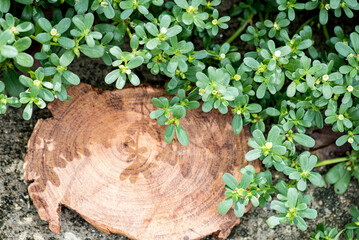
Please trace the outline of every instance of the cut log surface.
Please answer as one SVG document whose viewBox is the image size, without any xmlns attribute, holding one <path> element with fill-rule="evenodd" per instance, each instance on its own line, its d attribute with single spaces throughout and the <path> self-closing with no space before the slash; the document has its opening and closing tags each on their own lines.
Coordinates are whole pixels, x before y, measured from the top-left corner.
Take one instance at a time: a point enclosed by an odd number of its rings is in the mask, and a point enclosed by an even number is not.
<svg viewBox="0 0 359 240">
<path fill-rule="evenodd" d="M 178 141 L 168 144 L 163 141 L 165 126 L 159 126 L 156 121 L 149 118 L 150 112 L 156 109 L 151 102 L 151 98 L 165 95 L 165 91 L 161 88 L 146 86 L 113 91 L 102 91 L 85 84 L 81 84 L 67 89 L 72 100 L 64 102 L 56 101 L 48 106 L 54 117 L 38 121 L 28 144 L 28 153 L 25 158 L 24 171 L 25 179 L 29 184 L 28 190 L 41 218 L 49 222 L 50 229 L 59 235 L 61 231 L 60 223 L 61 205 L 65 206 L 79 214 L 92 225 L 106 233 L 119 233 L 133 239 L 199 239 L 212 234 L 220 238 L 226 238 L 232 229 L 239 221 L 232 211 L 222 217 L 217 211 L 217 206 L 224 198 L 224 183 L 221 176 L 228 171 L 240 180 L 241 175 L 239 170 L 247 164 L 244 157 L 248 149 L 247 142 L 249 135 L 247 128 L 239 135 L 232 134 L 230 113 L 225 116 L 214 111 L 204 114 L 200 109 L 189 111 L 187 117 L 180 121 L 190 137 L 190 145 L 182 146 Z M 259 169 L 259 162 L 252 162 L 257 169 Z"/>
</svg>

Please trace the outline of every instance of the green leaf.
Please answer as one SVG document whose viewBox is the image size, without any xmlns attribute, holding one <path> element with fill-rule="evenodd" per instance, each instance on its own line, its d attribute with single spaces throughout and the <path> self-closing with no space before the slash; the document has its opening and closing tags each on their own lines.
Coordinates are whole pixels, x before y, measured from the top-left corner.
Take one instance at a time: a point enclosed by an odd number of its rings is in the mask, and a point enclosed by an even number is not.
<svg viewBox="0 0 359 240">
<path fill-rule="evenodd" d="M 119 78 L 117 79 L 116 83 L 116 87 L 117 89 L 121 89 L 125 86 L 126 82 L 126 75 L 121 73 Z"/>
<path fill-rule="evenodd" d="M 39 42 L 44 43 L 51 42 L 49 41 L 53 38 L 52 37 L 49 33 L 40 33 L 36 35 L 36 38 Z"/>
<path fill-rule="evenodd" d="M 206 84 L 209 84 L 210 82 L 209 78 L 205 74 L 201 72 L 197 72 L 196 75 L 197 80 Z"/>
<path fill-rule="evenodd" d="M 355 223 L 348 223 L 350 224 L 346 224 L 345 227 L 345 228 L 349 230 L 354 229 L 352 230 L 357 229 L 359 228 L 359 226 Z"/>
<path fill-rule="evenodd" d="M 320 24 L 324 25 L 327 24 L 328 20 L 328 11 L 326 9 L 322 8 L 319 13 L 319 20 Z"/>
<path fill-rule="evenodd" d="M 87 0 L 82 0 L 78 1 L 75 1 L 75 6 L 74 6 L 76 11 L 78 14 L 82 14 L 86 12 L 88 9 L 89 5 L 89 1 Z"/>
<path fill-rule="evenodd" d="M 37 85 L 33 85 L 30 90 L 30 94 L 31 98 L 36 98 L 38 96 L 39 92 L 39 87 Z"/>
<path fill-rule="evenodd" d="M 52 102 L 54 100 L 54 96 L 51 91 L 45 88 L 44 87 L 41 91 L 40 89 L 39 96 L 42 98 L 46 101 L 48 102 Z"/>
<path fill-rule="evenodd" d="M 62 19 L 61 19 L 59 23 L 56 26 L 56 30 L 57 28 L 58 33 L 62 34 L 66 31 L 68 30 L 71 25 L 71 19 L 69 18 L 64 18 Z"/>
<path fill-rule="evenodd" d="M 106 18 L 110 19 L 114 18 L 115 14 L 115 12 L 113 8 L 112 7 L 111 3 L 110 3 L 107 1 L 109 4 L 109 6 L 104 8 L 104 13 L 106 17 Z"/>
<path fill-rule="evenodd" d="M 104 47 L 99 45 L 93 46 L 95 47 L 90 47 L 86 44 L 80 46 L 80 51 L 87 56 L 91 58 L 99 58 L 103 56 L 105 51 L 104 52 Z"/>
<path fill-rule="evenodd" d="M 335 44 L 335 48 L 339 54 L 340 54 L 345 57 L 346 57 L 350 54 L 354 54 L 355 56 L 355 53 L 348 45 L 343 43 L 344 42 L 339 42 Z"/>
<path fill-rule="evenodd" d="M 61 78 L 62 78 L 60 74 L 58 73 L 56 73 L 53 78 L 53 87 L 54 91 L 59 92 L 61 91 L 62 82 Z"/>
<path fill-rule="evenodd" d="M 240 203 L 241 202 L 237 201 L 234 206 L 234 212 L 237 217 L 242 217 L 244 213 L 245 207 L 245 205 Z"/>
<path fill-rule="evenodd" d="M 157 37 L 157 36 L 159 33 L 158 29 L 154 23 L 150 22 L 149 24 L 148 22 L 145 26 L 146 30 L 152 35 L 156 37 Z"/>
<path fill-rule="evenodd" d="M 245 59 L 243 60 L 246 65 L 252 69 L 256 70 L 257 69 L 258 69 L 260 65 L 258 61 L 253 58 L 249 57 L 245 57 L 247 58 L 243 58 Z"/>
<path fill-rule="evenodd" d="M 73 60 L 75 55 L 73 51 L 71 50 L 73 49 L 71 49 L 67 50 L 60 58 L 59 61 L 61 66 L 66 67 L 70 65 Z"/>
<path fill-rule="evenodd" d="M 121 49 L 117 46 L 115 46 L 110 49 L 110 53 L 118 59 L 122 59 L 120 58 L 123 57 L 123 53 Z"/>
<path fill-rule="evenodd" d="M 315 140 L 311 137 L 307 135 L 299 133 L 295 133 L 293 136 L 294 141 L 295 141 L 305 147 L 311 148 L 314 147 L 315 143 Z"/>
<path fill-rule="evenodd" d="M 273 126 L 270 130 L 268 134 L 267 141 L 272 142 L 274 142 L 278 140 L 280 134 L 280 130 L 277 126 Z"/>
<path fill-rule="evenodd" d="M 15 47 L 7 45 L 5 45 L 1 47 L 1 55 L 7 58 L 13 58 L 17 56 L 18 55 L 18 51 Z"/>
<path fill-rule="evenodd" d="M 165 113 L 166 112 L 162 109 L 161 109 L 151 112 L 150 117 L 151 119 L 155 119 L 159 117 Z"/>
<path fill-rule="evenodd" d="M 173 27 L 172 27 L 168 29 L 166 34 L 168 38 L 169 37 L 170 38 L 175 36 L 182 32 L 182 27 L 178 25 Z"/>
<path fill-rule="evenodd" d="M 254 130 L 252 134 L 254 138 L 254 140 L 259 144 L 257 145 L 264 146 L 266 143 L 263 133 L 260 130 Z M 272 129 L 274 129 L 273 127 Z"/>
<path fill-rule="evenodd" d="M 75 45 L 74 39 L 73 41 L 72 39 L 65 37 L 61 37 L 58 39 L 58 43 L 63 47 L 67 49 L 70 49 L 74 47 Z"/>
<path fill-rule="evenodd" d="M 308 177 L 308 180 L 313 184 L 317 186 L 322 187 L 324 186 L 324 182 L 321 175 L 320 174 L 315 172 L 311 172 Z"/>
<path fill-rule="evenodd" d="M 238 135 L 241 132 L 243 124 L 242 117 L 240 115 L 236 114 L 233 118 L 232 122 L 232 126 L 234 133 Z"/>
<path fill-rule="evenodd" d="M 155 39 L 152 39 L 146 43 L 146 47 L 151 50 L 155 49 L 158 45 L 160 42 L 161 41 L 157 38 L 153 38 Z"/>
<path fill-rule="evenodd" d="M 1 80 L 0 82 L 0 93 L 4 91 L 5 89 L 5 85 Z"/>
<path fill-rule="evenodd" d="M 339 0 L 331 0 L 330 3 L 330 7 L 333 9 L 337 9 L 339 6 L 341 1 Z"/>
<path fill-rule="evenodd" d="M 328 184 L 333 184 L 339 181 L 339 179 L 344 175 L 345 171 L 345 168 L 344 170 L 345 163 L 340 163 L 338 164 L 337 164 L 328 171 L 325 177 L 326 182 L 330 183 Z"/>
<path fill-rule="evenodd" d="M 286 147 L 278 145 L 274 145 L 276 146 L 273 146 L 271 150 L 272 152 L 272 153 L 280 155 L 284 155 L 285 154 L 287 150 Z"/>
<path fill-rule="evenodd" d="M 228 186 L 232 189 L 234 190 L 238 188 L 239 185 L 237 180 L 230 174 L 229 173 L 225 173 L 223 176 L 223 180 L 227 186 Z"/>
<path fill-rule="evenodd" d="M 180 8 L 185 9 L 189 7 L 189 6 L 186 0 L 176 0 L 173 2 L 175 2 L 177 6 L 182 7 Z"/>
<path fill-rule="evenodd" d="M 142 5 L 141 4 L 138 8 L 139 12 L 144 15 L 147 15 L 149 12 L 147 8 Z"/>
<path fill-rule="evenodd" d="M 115 69 L 117 70 L 114 70 L 107 74 L 105 78 L 105 82 L 108 84 L 111 84 L 117 80 L 120 76 L 120 69 Z"/>
<path fill-rule="evenodd" d="M 152 104 L 159 108 L 164 108 L 165 106 L 161 100 L 157 98 L 152 98 Z"/>
<path fill-rule="evenodd" d="M 304 218 L 313 219 L 315 219 L 317 216 L 317 211 L 313 209 L 306 209 L 304 210 L 299 212 L 299 215 Z"/>
<path fill-rule="evenodd" d="M 133 84 L 134 86 L 138 86 L 140 84 L 140 80 L 138 76 L 136 74 L 132 73 L 129 75 L 129 79 L 132 85 Z"/>
<path fill-rule="evenodd" d="M 90 35 L 86 35 L 85 38 L 86 42 L 89 47 L 94 47 L 95 46 L 95 42 L 94 38 Z"/>
<path fill-rule="evenodd" d="M 340 137 L 336 140 L 336 144 L 337 146 L 341 146 L 343 145 L 348 141 L 349 137 L 348 135 L 344 135 Z"/>
<path fill-rule="evenodd" d="M 166 143 L 170 143 L 173 139 L 175 132 L 175 126 L 172 124 L 168 125 L 167 127 L 164 135 L 164 139 Z M 160 111 L 162 110 L 158 110 L 156 111 Z M 164 112 L 163 109 L 162 111 Z"/>
<path fill-rule="evenodd" d="M 273 227 L 278 225 L 283 221 L 281 220 L 285 219 L 285 216 L 281 217 L 279 216 L 281 215 L 276 215 L 269 217 L 267 221 L 267 224 L 271 227 Z"/>
<path fill-rule="evenodd" d="M 350 36 L 351 42 L 354 48 L 355 52 L 359 53 L 359 34 L 355 32 L 351 33 Z"/>
<path fill-rule="evenodd" d="M 13 35 L 12 31 L 8 29 L 9 30 L 6 30 L 0 34 L 0 46 L 5 45 L 13 36 Z M 1 3 L 0 5 L 1 7 Z"/>
<path fill-rule="evenodd" d="M 31 67 L 33 65 L 34 61 L 34 60 L 31 55 L 30 55 L 26 53 L 20 52 L 14 59 L 16 62 L 17 63 L 21 66 L 26 67 Z"/>
<path fill-rule="evenodd" d="M 74 85 L 78 85 L 80 82 L 80 78 L 75 74 L 67 70 L 63 72 L 63 76 L 70 84 Z"/>
<path fill-rule="evenodd" d="M 184 107 L 185 106 L 180 105 L 176 105 L 172 107 L 171 106 L 170 110 L 173 114 L 173 118 L 178 119 L 185 117 L 186 113 L 186 111 Z"/>
<path fill-rule="evenodd" d="M 304 220 L 302 219 L 304 218 L 299 217 L 295 217 L 293 221 L 296 226 L 301 230 L 304 231 L 307 229 L 307 226 Z"/>
<path fill-rule="evenodd" d="M 72 21 L 75 25 L 80 31 L 85 31 L 87 29 L 85 23 L 81 20 L 80 16 L 74 16 L 72 19 Z"/>
<path fill-rule="evenodd" d="M 218 212 L 222 215 L 226 214 L 232 206 L 233 205 L 233 201 L 232 198 L 230 198 L 223 200 L 218 206 Z"/>
<path fill-rule="evenodd" d="M 131 69 L 139 67 L 144 61 L 143 57 L 139 56 L 132 58 L 129 62 L 128 61 L 127 68 Z"/>
<path fill-rule="evenodd" d="M 40 18 L 38 21 L 39 26 L 44 30 L 44 31 L 49 32 L 52 30 L 52 26 L 50 22 L 45 18 Z"/>
<path fill-rule="evenodd" d="M 281 213 L 286 213 L 288 210 L 285 205 L 285 204 L 277 200 L 273 200 L 271 203 L 271 208 Z"/>
<path fill-rule="evenodd" d="M 308 48 L 312 46 L 312 40 L 310 39 L 305 39 L 307 40 L 303 40 L 302 43 L 301 41 L 297 47 L 299 50 L 303 50 Z"/>
<path fill-rule="evenodd" d="M 130 41 L 130 45 L 131 49 L 137 49 L 139 46 L 139 40 L 137 35 L 133 35 Z"/>
<path fill-rule="evenodd" d="M 263 83 L 257 88 L 256 95 L 256 97 L 260 99 L 262 99 L 264 96 L 266 92 L 266 85 L 267 84 Z"/>
<path fill-rule="evenodd" d="M 190 25 L 194 22 L 194 18 L 193 14 L 186 12 L 182 15 L 182 20 L 184 24 L 189 25 Z"/>
<path fill-rule="evenodd" d="M 13 44 L 13 48 L 14 47 L 19 51 L 17 52 L 21 52 L 27 50 L 31 45 L 31 39 L 28 37 L 23 37 L 19 39 Z"/>
<path fill-rule="evenodd" d="M 296 84 L 297 83 L 293 82 L 290 84 L 289 85 L 287 89 L 287 96 L 289 97 L 293 97 L 295 95 L 296 91 Z"/>
<path fill-rule="evenodd" d="M 200 107 L 200 103 L 197 101 L 191 101 L 187 103 L 186 103 L 185 107 L 187 107 L 185 108 L 189 110 L 191 109 L 195 109 Z"/>
<path fill-rule="evenodd" d="M 294 188 L 289 188 L 288 191 L 287 195 L 288 207 L 291 208 L 296 207 L 297 202 L 298 194 L 297 190 Z"/>
<path fill-rule="evenodd" d="M 23 112 L 23 119 L 25 120 L 29 120 L 31 118 L 33 110 L 33 103 L 31 102 L 29 102 L 26 106 Z"/>
<path fill-rule="evenodd" d="M 8 69 L 7 68 L 4 72 L 4 76 L 3 80 L 5 84 L 5 86 L 7 93 L 11 96 L 18 97 L 20 93 L 24 91 L 24 87 L 22 85 L 19 80 L 19 75 L 16 71 Z"/>
<path fill-rule="evenodd" d="M 278 116 L 280 115 L 280 111 L 272 107 L 269 107 L 265 109 L 265 111 L 268 115 L 273 117 Z"/>
<path fill-rule="evenodd" d="M 188 136 L 186 132 L 183 128 L 183 127 L 179 125 L 177 126 L 176 127 L 176 134 L 178 139 L 181 144 L 185 146 L 189 144 L 189 140 Z"/>
<path fill-rule="evenodd" d="M 130 1 L 126 0 L 128 1 L 122 1 L 120 2 L 120 6 L 122 9 L 126 9 L 133 8 L 133 3 L 134 2 Z"/>
<path fill-rule="evenodd" d="M 124 10 L 121 14 L 121 19 L 125 20 L 125 19 L 129 18 L 131 14 L 132 14 L 134 10 L 133 8 L 131 8 Z"/>
<path fill-rule="evenodd" d="M 333 92 L 332 87 L 328 84 L 330 83 L 325 82 L 323 85 L 323 95 L 325 99 L 330 99 L 332 96 Z"/>
<path fill-rule="evenodd" d="M 251 201 L 252 205 L 255 207 L 259 206 L 259 201 L 257 197 L 252 196 Z"/>
<path fill-rule="evenodd" d="M 254 176 L 252 172 L 248 171 L 244 172 L 241 173 L 243 173 L 239 186 L 243 189 L 247 189 L 252 181 Z M 242 168 L 241 171 L 243 170 Z M 246 169 L 245 167 L 244 169 Z"/>
<path fill-rule="evenodd" d="M 0 12 L 5 13 L 9 11 L 10 7 L 10 0 L 0 0 Z"/>
<path fill-rule="evenodd" d="M 334 184 L 334 189 L 337 194 L 341 194 L 345 193 L 348 187 L 351 177 L 351 172 L 346 170 L 343 176 Z"/>
<path fill-rule="evenodd" d="M 252 161 L 258 159 L 261 155 L 261 150 L 257 149 L 256 149 L 249 151 L 245 156 L 246 160 L 248 161 Z"/>
</svg>

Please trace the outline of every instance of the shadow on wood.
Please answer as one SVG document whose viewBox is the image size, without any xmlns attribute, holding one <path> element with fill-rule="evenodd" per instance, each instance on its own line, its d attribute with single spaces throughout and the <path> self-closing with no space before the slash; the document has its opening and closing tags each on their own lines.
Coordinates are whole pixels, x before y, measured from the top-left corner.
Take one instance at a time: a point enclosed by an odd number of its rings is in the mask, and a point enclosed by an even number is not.
<svg viewBox="0 0 359 240">
<path fill-rule="evenodd" d="M 68 207 L 80 215 L 95 227 L 107 233 L 119 233 L 134 239 L 197 239 L 213 234 L 220 238 L 226 238 L 234 225 L 238 224 L 239 220 L 232 211 L 222 217 L 217 211 L 217 207 L 224 197 L 224 184 L 221 176 L 228 171 L 240 180 L 240 169 L 247 164 L 244 156 L 248 149 L 247 142 L 249 135 L 246 127 L 239 136 L 232 133 L 230 115 L 224 116 L 214 111 L 206 114 L 199 109 L 190 111 L 187 117 L 180 121 L 190 136 L 190 146 L 183 146 L 177 142 L 166 144 L 163 139 L 165 128 L 149 118 L 149 113 L 154 110 L 151 99 L 165 94 L 164 89 L 145 86 L 113 91 L 102 91 L 85 84 L 81 84 L 68 90 L 72 100 L 65 102 L 56 101 L 48 106 L 54 118 L 38 121 L 28 144 L 28 151 L 24 167 L 25 180 L 29 182 L 28 190 L 41 218 L 49 222 L 50 228 L 53 232 L 60 234 L 61 230 L 60 223 L 61 205 Z M 251 162 L 259 169 L 259 162 Z"/>
</svg>

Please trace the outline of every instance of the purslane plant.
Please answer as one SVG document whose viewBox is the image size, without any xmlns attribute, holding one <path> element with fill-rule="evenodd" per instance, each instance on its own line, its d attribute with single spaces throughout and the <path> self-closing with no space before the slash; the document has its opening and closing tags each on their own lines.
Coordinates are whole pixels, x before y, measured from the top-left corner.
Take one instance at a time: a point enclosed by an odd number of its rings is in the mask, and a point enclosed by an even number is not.
<svg viewBox="0 0 359 240">
<path fill-rule="evenodd" d="M 351 222 L 345 225 L 345 229 L 340 230 L 339 232 L 337 228 L 325 227 L 324 223 L 322 223 L 318 224 L 316 228 L 316 232 L 311 232 L 311 236 L 310 240 L 321 240 L 332 239 L 334 240 L 343 239 L 342 235 L 345 233 L 344 236 L 347 240 L 359 239 L 359 211 L 357 207 L 353 206 L 350 209 L 350 213 L 352 217 L 352 218 Z"/>
<path fill-rule="evenodd" d="M 164 84 L 168 94 L 175 95 L 170 99 L 162 97 L 151 100 L 158 109 L 149 115 L 161 125 L 167 125 L 164 138 L 168 143 L 176 139 L 183 145 L 190 144 L 190 137 L 180 123 L 190 109 L 201 108 L 205 112 L 216 111 L 233 116 L 232 125 L 234 134 L 240 134 L 244 126 L 250 125 L 252 137 L 248 144 L 253 149 L 246 154 L 247 161 L 260 159 L 269 170 L 272 166 L 289 178 L 272 185 L 272 176 L 269 171 L 257 174 L 250 165 L 241 170 L 243 177 L 239 183 L 229 174 L 223 175 L 226 186 L 226 199 L 219 206 L 218 211 L 224 215 L 234 204 L 235 215 L 242 216 L 246 205 L 250 202 L 255 206 L 263 207 L 265 203 L 271 201 L 272 208 L 281 213 L 268 219 L 268 224 L 272 226 L 286 222 L 297 225 L 302 230 L 306 229 L 305 219 L 315 218 L 316 212 L 308 207 L 309 197 L 302 194 L 309 182 L 320 187 L 324 185 L 323 177 L 314 171 L 316 166 L 335 164 L 324 177 L 327 183 L 334 184 L 336 193 L 345 193 L 352 175 L 359 180 L 358 158 L 359 144 L 359 56 L 359 25 L 353 33 L 346 32 L 337 25 L 334 29 L 335 36 L 330 37 L 326 25 L 330 16 L 341 17 L 343 13 L 351 19 L 359 8 L 357 0 L 260 1 L 256 0 L 243 1 L 231 11 L 231 15 L 240 21 L 240 27 L 227 41 L 219 43 L 215 36 L 228 27 L 230 16 L 222 16 L 216 8 L 221 4 L 221 0 L 177 0 L 173 1 L 153 0 L 15 0 L 0 0 L 0 64 L 3 78 L 0 82 L 0 113 L 5 114 L 8 106 L 17 107 L 24 105 L 23 118 L 27 120 L 31 118 L 34 107 L 44 108 L 48 102 L 70 100 L 66 88 L 80 83 L 80 78 L 68 68 L 75 59 L 83 55 L 92 58 L 100 58 L 114 69 L 105 76 L 105 82 L 121 90 L 128 82 L 136 86 L 142 81 L 135 72 L 138 67 L 146 66 L 153 75 L 162 74 L 168 81 Z M 322 161 L 308 151 L 316 144 L 308 129 L 323 128 L 324 124 L 331 126 L 333 130 L 344 134 L 335 141 L 339 147 L 347 143 L 354 149 L 345 157 Z M 318 19 L 329 47 L 330 51 L 320 52 L 315 47 L 310 23 Z M 315 14 L 295 31 L 288 30 L 301 11 L 311 11 Z M 236 38 L 253 47 L 253 51 L 244 52 L 232 43 Z M 318 236 L 339 234 L 323 228 Z M 199 44 L 193 39 L 203 39 L 203 45 Z M 272 201 L 272 195 L 276 193 L 277 200 Z"/>
</svg>

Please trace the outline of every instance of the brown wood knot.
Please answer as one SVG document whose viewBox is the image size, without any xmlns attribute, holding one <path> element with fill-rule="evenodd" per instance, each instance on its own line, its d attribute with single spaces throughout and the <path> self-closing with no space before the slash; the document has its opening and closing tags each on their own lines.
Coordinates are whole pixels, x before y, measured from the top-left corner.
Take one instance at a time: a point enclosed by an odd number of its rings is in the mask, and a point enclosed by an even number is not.
<svg viewBox="0 0 359 240">
<path fill-rule="evenodd" d="M 151 102 L 152 98 L 166 95 L 162 88 L 143 86 L 113 91 L 99 91 L 85 84 L 67 89 L 73 100 L 65 102 L 56 101 L 48 105 L 54 118 L 38 121 L 28 144 L 28 153 L 25 159 L 24 172 L 25 178 L 29 183 L 29 193 L 42 219 L 48 221 L 52 232 L 61 233 L 60 223 L 61 205 L 67 206 L 97 228 L 107 233 L 119 233 L 134 239 L 199 239 L 214 233 L 220 238 L 226 238 L 233 226 L 239 223 L 239 219 L 232 212 L 222 217 L 217 211 L 217 207 L 224 197 L 224 184 L 221 176 L 228 171 L 240 180 L 240 168 L 248 164 L 243 157 L 247 151 L 248 128 L 239 135 L 233 135 L 231 127 L 231 116 L 213 112 L 206 114 L 199 109 L 191 111 L 181 122 L 191 138 L 189 146 L 183 146 L 176 142 L 167 145 L 163 139 L 165 128 L 149 118 L 150 112 L 156 109 Z M 259 169 L 259 162 L 252 162 L 255 166 Z"/>
</svg>

